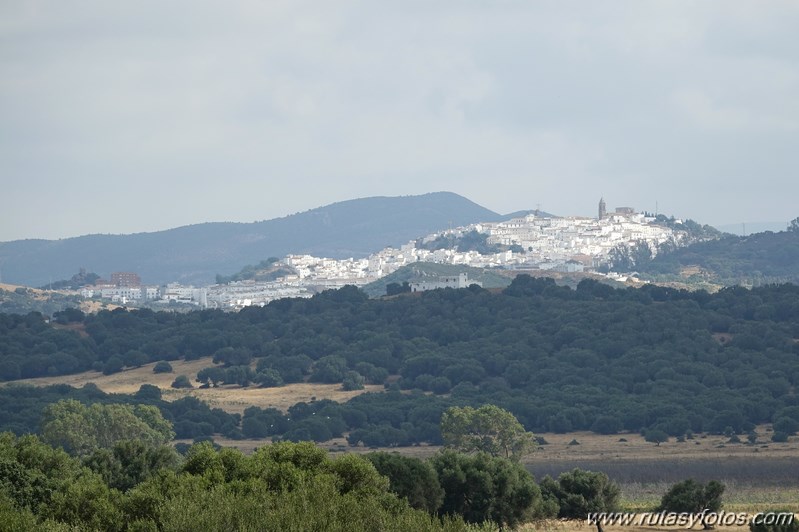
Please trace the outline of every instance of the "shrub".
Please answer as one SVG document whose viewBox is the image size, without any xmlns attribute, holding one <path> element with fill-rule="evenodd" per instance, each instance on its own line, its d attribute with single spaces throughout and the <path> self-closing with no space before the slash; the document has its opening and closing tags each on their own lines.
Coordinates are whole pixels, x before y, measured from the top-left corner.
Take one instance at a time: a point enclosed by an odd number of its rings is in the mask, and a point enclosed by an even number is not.
<svg viewBox="0 0 799 532">
<path fill-rule="evenodd" d="M 179 375 L 174 380 L 171 385 L 172 388 L 191 388 L 193 387 L 189 379 L 186 375 Z"/>
<path fill-rule="evenodd" d="M 356 371 L 348 371 L 343 378 L 342 389 L 346 391 L 362 390 L 364 388 L 365 378 Z"/>
<path fill-rule="evenodd" d="M 788 440 L 789 435 L 785 432 L 776 431 L 772 434 L 771 441 L 774 442 L 787 442 Z"/>
<path fill-rule="evenodd" d="M 787 417 L 782 417 L 774 422 L 773 427 L 774 432 L 783 432 L 789 435 L 794 435 L 799 429 L 799 422 L 791 418 Z"/>
<path fill-rule="evenodd" d="M 749 522 L 749 528 L 750 532 L 799 532 L 799 522 L 791 511 L 784 510 L 771 510 L 759 514 Z"/>
<path fill-rule="evenodd" d="M 669 438 L 667 434 L 663 431 L 658 429 L 647 430 L 645 436 L 645 441 L 655 443 L 658 447 L 662 442 L 667 442 Z"/>
<path fill-rule="evenodd" d="M 153 366 L 153 372 L 157 374 L 164 373 L 170 373 L 174 370 L 169 362 L 164 361 L 160 361 Z"/>
<path fill-rule="evenodd" d="M 707 510 L 711 512 L 718 512 L 722 504 L 722 495 L 725 489 L 724 484 L 714 480 L 703 484 L 692 479 L 688 479 L 673 485 L 663 496 L 658 510 L 665 512 L 684 512 L 697 513 Z M 704 514 L 702 524 L 706 530 L 710 527 L 704 520 Z"/>
<path fill-rule="evenodd" d="M 547 475 L 541 482 L 542 497 L 550 508 L 558 508 L 557 517 L 577 519 L 586 519 L 590 513 L 615 511 L 618 507 L 620 495 L 620 488 L 604 473 L 573 469 L 572 471 L 563 473 L 555 480 Z M 594 523 L 597 527 L 598 532 L 603 532 L 603 522 L 599 520 Z"/>
<path fill-rule="evenodd" d="M 103 374 L 108 375 L 119 372 L 123 369 L 124 365 L 123 360 L 118 356 L 114 355 L 109 358 L 104 365 L 102 369 Z"/>
</svg>

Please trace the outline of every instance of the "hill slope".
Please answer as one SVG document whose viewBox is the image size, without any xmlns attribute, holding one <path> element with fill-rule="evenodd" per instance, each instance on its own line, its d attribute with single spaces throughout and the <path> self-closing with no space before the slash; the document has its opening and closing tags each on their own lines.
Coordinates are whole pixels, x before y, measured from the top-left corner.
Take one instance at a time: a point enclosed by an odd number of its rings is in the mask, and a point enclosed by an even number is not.
<svg viewBox="0 0 799 532">
<path fill-rule="evenodd" d="M 799 231 L 784 231 L 779 233 L 768 232 L 758 233 L 745 237 L 731 235 L 717 240 L 698 243 L 666 253 L 660 254 L 648 263 L 636 266 L 640 272 L 656 278 L 692 274 L 694 279 L 730 286 L 738 284 L 751 285 L 780 282 L 799 282 Z"/>
<path fill-rule="evenodd" d="M 138 272 L 144 282 L 152 284 L 173 281 L 188 283 L 212 282 L 216 273 L 227 274 L 237 271 L 245 264 L 252 264 L 271 256 L 282 256 L 289 253 L 310 254 L 334 258 L 363 257 L 388 245 L 399 245 L 409 240 L 447 227 L 501 219 L 500 215 L 454 193 L 438 192 L 417 196 L 364 198 L 341 202 L 281 218 L 253 223 L 206 223 L 157 232 L 126 235 L 91 235 L 54 241 L 42 240 L 25 240 L 0 243 L 0 266 L 4 282 L 33 286 L 43 285 L 52 280 L 67 278 L 83 267 L 105 275 L 116 270 Z"/>
</svg>

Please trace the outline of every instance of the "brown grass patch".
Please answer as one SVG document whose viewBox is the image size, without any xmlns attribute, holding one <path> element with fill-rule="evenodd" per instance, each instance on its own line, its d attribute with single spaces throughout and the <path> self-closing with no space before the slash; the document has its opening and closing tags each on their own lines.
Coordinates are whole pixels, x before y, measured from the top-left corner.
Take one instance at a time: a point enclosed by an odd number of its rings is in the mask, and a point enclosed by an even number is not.
<svg viewBox="0 0 799 532">
<path fill-rule="evenodd" d="M 765 457 L 799 457 L 799 442 L 795 437 L 784 443 L 773 443 L 764 435 L 771 429 L 766 424 L 755 428 L 759 436 L 757 445 L 735 444 L 727 443 L 729 438 L 722 435 L 696 435 L 694 439 L 679 442 L 674 439 L 659 445 L 645 441 L 641 435 L 636 433 L 628 434 L 602 435 L 589 432 L 580 432 L 565 434 L 538 434 L 544 437 L 548 444 L 539 447 L 537 452 L 530 459 L 530 463 L 557 460 L 571 460 L 606 461 L 636 459 L 670 459 L 674 460 L 719 457 L 738 457 L 755 460 Z M 576 439 L 580 445 L 569 445 L 572 439 Z M 618 441 L 625 438 L 626 442 Z"/>
<path fill-rule="evenodd" d="M 690 277 L 696 275 L 703 275 L 705 272 L 700 266 L 696 265 L 687 266 L 683 267 L 680 271 L 680 275 L 685 278 Z"/>
<path fill-rule="evenodd" d="M 12 382 L 43 386 L 58 384 L 67 384 L 74 387 L 81 387 L 88 383 L 93 383 L 106 393 L 132 394 L 136 392 L 142 384 L 151 384 L 161 388 L 164 400 L 171 401 L 187 396 L 197 397 L 212 406 L 233 413 L 242 413 L 249 405 L 264 408 L 274 407 L 284 411 L 297 402 L 328 399 L 343 403 L 364 392 L 383 392 L 385 387 L 377 385 L 367 385 L 364 390 L 352 391 L 343 391 L 340 384 L 297 383 L 275 388 L 243 387 L 236 385 L 224 385 L 214 388 L 172 389 L 171 384 L 177 375 L 185 374 L 193 381 L 199 370 L 214 365 L 210 357 L 205 357 L 197 360 L 187 361 L 170 361 L 174 372 L 157 374 L 152 371 L 154 363 L 108 375 L 93 371 L 72 375 L 19 380 Z"/>
</svg>

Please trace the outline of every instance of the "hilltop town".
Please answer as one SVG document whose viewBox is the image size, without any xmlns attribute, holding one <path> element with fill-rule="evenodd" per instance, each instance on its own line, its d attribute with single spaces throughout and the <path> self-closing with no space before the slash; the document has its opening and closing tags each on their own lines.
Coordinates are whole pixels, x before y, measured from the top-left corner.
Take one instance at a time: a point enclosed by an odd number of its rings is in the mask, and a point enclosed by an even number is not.
<svg viewBox="0 0 799 532">
<path fill-rule="evenodd" d="M 280 274 L 269 280 L 240 279 L 199 287 L 171 283 L 158 287 L 144 287 L 136 274 L 121 272 L 113 274 L 111 283 L 99 281 L 93 286 L 81 289 L 82 297 L 105 299 L 124 304 L 146 301 L 154 305 L 185 304 L 206 308 L 236 309 L 252 305 L 263 305 L 273 300 L 290 297 L 308 297 L 322 290 L 349 285 L 364 286 L 411 264 L 421 262 L 510 270 L 572 272 L 596 272 L 619 279 L 620 275 L 607 271 L 614 255 L 643 247 L 654 256 L 662 246 L 678 247 L 689 243 L 688 231 L 683 229 L 681 220 L 670 219 L 664 224 L 664 218 L 638 212 L 631 207 L 620 207 L 608 212 L 604 199 L 599 202 L 596 218 L 570 216 L 560 217 L 542 214 L 538 212 L 500 222 L 476 223 L 430 234 L 396 248 L 387 247 L 366 258 L 341 260 L 307 255 L 290 255 L 270 261 L 272 269 Z M 428 283 L 418 288 L 438 285 Z"/>
</svg>

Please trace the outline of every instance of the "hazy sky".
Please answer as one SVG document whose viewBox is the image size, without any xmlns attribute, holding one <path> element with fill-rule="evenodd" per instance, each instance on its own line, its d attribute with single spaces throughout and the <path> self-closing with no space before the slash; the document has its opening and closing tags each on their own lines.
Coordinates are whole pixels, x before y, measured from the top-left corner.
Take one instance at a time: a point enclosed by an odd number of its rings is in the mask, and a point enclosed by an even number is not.
<svg viewBox="0 0 799 532">
<path fill-rule="evenodd" d="M 799 1 L 469 1 L 209 1 L 1 0 L 0 13 L 0 240 L 149 231 L 208 221 L 250 221 L 267 219 L 354 197 L 454 191 L 500 213 L 537 207 L 558 214 L 593 215 L 601 195 L 611 208 L 623 205 L 669 213 L 711 224 L 789 220 L 799 216 Z"/>
</svg>

